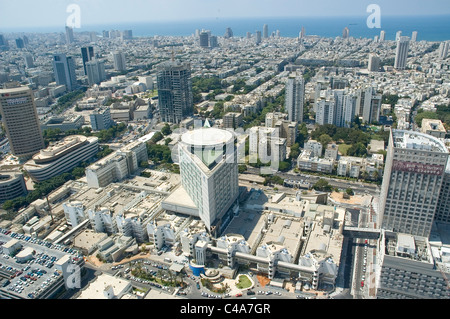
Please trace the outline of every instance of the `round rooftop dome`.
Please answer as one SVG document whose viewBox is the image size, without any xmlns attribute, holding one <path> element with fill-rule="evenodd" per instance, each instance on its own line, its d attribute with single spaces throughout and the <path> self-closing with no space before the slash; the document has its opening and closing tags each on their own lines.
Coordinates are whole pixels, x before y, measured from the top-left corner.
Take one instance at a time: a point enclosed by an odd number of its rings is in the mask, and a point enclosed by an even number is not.
<svg viewBox="0 0 450 319">
<path fill-rule="evenodd" d="M 200 128 L 184 133 L 181 137 L 182 142 L 190 145 L 207 146 L 223 145 L 233 140 L 233 134 L 230 132 L 225 130 L 214 128 Z"/>
</svg>

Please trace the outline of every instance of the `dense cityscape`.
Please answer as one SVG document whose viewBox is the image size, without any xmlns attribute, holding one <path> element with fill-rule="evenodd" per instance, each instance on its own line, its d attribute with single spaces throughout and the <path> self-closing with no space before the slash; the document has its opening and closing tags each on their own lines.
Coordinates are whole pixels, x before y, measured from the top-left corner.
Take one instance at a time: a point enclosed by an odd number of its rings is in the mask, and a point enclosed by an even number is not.
<svg viewBox="0 0 450 319">
<path fill-rule="evenodd" d="M 450 66 L 449 41 L 422 41 L 419 30 L 406 35 L 400 28 L 391 41 L 382 28 L 375 38 L 353 37 L 351 25 L 342 27 L 342 35 L 332 38 L 309 34 L 306 26 L 299 25 L 298 37 L 286 37 L 274 26 L 265 24 L 243 36 L 234 35 L 232 25 L 216 35 L 206 28 L 193 30 L 190 36 L 133 36 L 133 30 L 80 31 L 67 25 L 64 32 L 45 33 L 19 32 L 0 33 L 0 113 L 2 121 L 0 145 L 0 299 L 262 299 L 448 299 L 450 295 Z"/>
</svg>

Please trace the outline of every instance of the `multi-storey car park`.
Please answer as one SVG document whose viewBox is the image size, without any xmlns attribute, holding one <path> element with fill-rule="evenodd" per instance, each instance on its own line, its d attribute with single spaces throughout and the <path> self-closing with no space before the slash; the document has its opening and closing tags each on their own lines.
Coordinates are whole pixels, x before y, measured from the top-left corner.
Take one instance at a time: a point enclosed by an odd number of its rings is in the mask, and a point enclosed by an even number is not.
<svg viewBox="0 0 450 319">
<path fill-rule="evenodd" d="M 71 287 L 66 283 L 70 275 L 67 270 L 67 265 L 72 264 L 80 267 L 80 274 L 84 263 L 83 257 L 77 250 L 63 245 L 55 244 L 46 241 L 22 234 L 15 233 L 5 229 L 0 229 L 0 298 L 5 299 L 43 299 L 52 298 L 64 292 L 66 287 Z"/>
</svg>

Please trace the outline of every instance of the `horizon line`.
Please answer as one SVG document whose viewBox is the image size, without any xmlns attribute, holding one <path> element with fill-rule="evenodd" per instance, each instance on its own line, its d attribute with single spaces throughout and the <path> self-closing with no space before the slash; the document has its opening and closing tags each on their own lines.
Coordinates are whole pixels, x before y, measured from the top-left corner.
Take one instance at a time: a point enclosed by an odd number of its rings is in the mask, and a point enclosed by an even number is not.
<svg viewBox="0 0 450 319">
<path fill-rule="evenodd" d="M 306 16 L 268 16 L 246 17 L 245 16 L 239 17 L 232 16 L 226 17 L 206 17 L 190 18 L 174 19 L 154 20 L 122 21 L 98 23 L 86 23 L 82 28 L 94 26 L 110 26 L 115 24 L 119 25 L 130 24 L 153 23 L 182 22 L 207 21 L 229 20 L 252 19 L 284 19 L 284 18 L 288 19 L 321 18 L 367 18 L 367 15 L 308 15 Z M 391 17 L 407 18 L 422 17 L 450 16 L 450 13 L 438 13 L 434 14 L 383 14 L 381 18 L 386 17 L 393 18 Z M 42 25 L 38 26 L 34 25 L 22 26 L 15 26 L 11 27 L 7 26 L 0 26 L 0 33 L 2 29 L 9 30 L 16 30 L 22 28 L 59 28 L 64 29 L 66 25 L 61 25 Z M 21 32 L 19 31 L 9 31 L 12 32 Z M 75 30 L 79 28 L 74 28 Z"/>
</svg>

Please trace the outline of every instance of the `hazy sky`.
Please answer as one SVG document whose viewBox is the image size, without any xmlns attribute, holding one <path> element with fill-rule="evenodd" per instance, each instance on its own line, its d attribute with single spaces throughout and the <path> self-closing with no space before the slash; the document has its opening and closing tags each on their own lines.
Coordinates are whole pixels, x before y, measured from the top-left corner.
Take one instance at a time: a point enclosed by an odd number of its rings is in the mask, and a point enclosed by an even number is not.
<svg viewBox="0 0 450 319">
<path fill-rule="evenodd" d="M 18 0 L 0 0 L 0 30 L 22 27 L 31 27 L 64 26 L 70 14 L 66 11 L 70 4 L 77 4 L 80 9 L 81 25 L 88 25 L 109 24 L 125 22 L 147 22 L 167 20 L 179 20 L 212 18 L 216 19 L 236 17 L 270 17 L 335 16 L 370 16 L 366 11 L 368 5 L 373 3 L 379 5 L 381 9 L 381 15 L 419 15 L 450 14 L 450 0 L 303 0 L 158 0 Z"/>
</svg>

